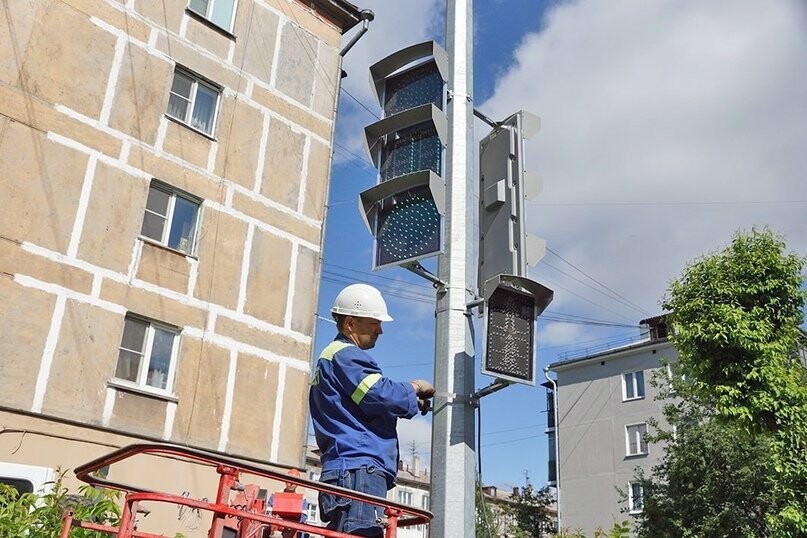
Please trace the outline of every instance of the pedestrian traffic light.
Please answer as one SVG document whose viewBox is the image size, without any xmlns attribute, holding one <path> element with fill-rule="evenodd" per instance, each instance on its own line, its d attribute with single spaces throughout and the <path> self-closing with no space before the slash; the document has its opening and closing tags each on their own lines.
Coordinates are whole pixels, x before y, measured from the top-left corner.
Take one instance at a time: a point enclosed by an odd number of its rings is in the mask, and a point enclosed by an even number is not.
<svg viewBox="0 0 807 538">
<path fill-rule="evenodd" d="M 402 49 L 379 61 L 370 68 L 372 87 L 384 111 L 384 118 L 365 127 L 365 148 L 379 171 L 379 183 L 359 194 L 359 203 L 361 214 L 370 232 L 375 237 L 373 269 L 406 263 L 442 252 L 442 229 L 445 200 L 445 184 L 442 178 L 443 152 L 446 143 L 447 123 L 444 111 L 445 85 L 448 62 L 446 52 L 435 43 L 430 41 Z"/>
<path fill-rule="evenodd" d="M 485 282 L 502 274 L 526 277 L 527 265 L 534 265 L 544 256 L 545 244 L 542 239 L 525 233 L 524 200 L 532 197 L 540 191 L 541 183 L 537 175 L 526 172 L 524 166 L 524 139 L 531 137 L 539 129 L 539 119 L 531 114 L 521 111 L 507 118 L 482 139 L 479 145 L 480 179 L 479 201 L 479 259 L 478 286 L 481 291 L 485 288 Z"/>
<path fill-rule="evenodd" d="M 531 385 L 535 385 L 535 320 L 544 310 L 552 300 L 553 291 L 527 278 L 511 275 L 499 275 L 487 282 L 484 298 L 484 343 L 482 367 L 482 373 L 510 381 Z"/>
</svg>

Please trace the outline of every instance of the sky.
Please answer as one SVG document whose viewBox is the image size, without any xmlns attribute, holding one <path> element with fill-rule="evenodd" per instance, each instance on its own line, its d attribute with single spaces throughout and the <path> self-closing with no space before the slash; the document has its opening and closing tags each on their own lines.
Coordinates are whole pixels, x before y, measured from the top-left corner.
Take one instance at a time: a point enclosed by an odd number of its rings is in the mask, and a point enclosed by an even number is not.
<svg viewBox="0 0 807 538">
<path fill-rule="evenodd" d="M 547 254 L 528 274 L 554 291 L 554 300 L 538 322 L 538 383 L 545 365 L 575 354 L 617 346 L 639 336 L 639 320 L 662 313 L 660 304 L 671 281 L 680 276 L 689 262 L 727 246 L 736 232 L 767 226 L 784 237 L 789 250 L 807 257 L 807 45 L 807 5 L 801 0 L 579 0 L 575 1 L 477 0 L 474 4 L 474 106 L 492 119 L 502 119 L 521 109 L 541 117 L 541 131 L 526 144 L 526 167 L 543 177 L 543 192 L 527 204 L 527 230 L 547 240 Z M 384 292 L 393 318 L 372 353 L 387 376 L 402 380 L 434 377 L 434 290 L 428 282 L 397 267 L 372 272 L 372 240 L 358 213 L 357 196 L 376 182 L 376 174 L 363 151 L 362 130 L 382 113 L 370 89 L 368 67 L 397 49 L 429 39 L 444 42 L 444 2 L 430 0 L 367 0 L 354 3 L 376 13 L 369 31 L 346 56 L 340 98 L 328 210 L 316 345 L 321 350 L 336 334 L 328 312 L 337 292 L 349 282 L 367 282 Z M 547 466 L 545 389 L 516 384 L 484 398 L 481 405 L 482 482 L 503 487 L 546 484 Z M 398 423 L 402 457 L 415 455 L 428 462 L 430 454 L 430 420 L 419 418 Z M 476 120 L 473 135 L 479 140 L 490 128 Z M 493 380 L 477 374 L 477 389 Z M 476 334 L 482 333 L 481 319 L 475 320 Z M 437 270 L 433 258 L 423 264 Z"/>
</svg>

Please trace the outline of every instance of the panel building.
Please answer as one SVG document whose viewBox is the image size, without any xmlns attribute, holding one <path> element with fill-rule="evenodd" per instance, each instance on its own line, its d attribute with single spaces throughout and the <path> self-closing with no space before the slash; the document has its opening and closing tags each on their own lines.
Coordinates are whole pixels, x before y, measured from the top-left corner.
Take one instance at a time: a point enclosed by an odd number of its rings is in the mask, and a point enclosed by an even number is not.
<svg viewBox="0 0 807 538">
<path fill-rule="evenodd" d="M 609 529 L 615 521 L 629 520 L 642 510 L 643 492 L 635 477 L 637 467 L 649 471 L 663 455 L 661 447 L 648 444 L 644 437 L 648 430 L 650 417 L 661 420 L 664 401 L 655 400 L 660 390 L 649 383 L 653 376 L 660 372 L 662 383 L 668 372 L 663 363 L 677 360 L 677 352 L 667 337 L 667 327 L 662 316 L 641 321 L 644 329 L 641 339 L 624 346 L 597 352 L 590 352 L 550 364 L 548 369 L 555 373 L 555 388 L 551 384 L 547 398 L 549 449 L 549 482 L 558 488 L 561 527 L 573 530 L 580 529 L 589 536 L 598 527 Z"/>
<path fill-rule="evenodd" d="M 118 447 L 141 441 L 170 442 L 264 462 L 303 465 L 307 413 L 305 397 L 310 370 L 332 140 L 341 69 L 340 40 L 360 19 L 358 8 L 343 0 L 24 0 L 7 3 L 0 20 L 0 201 L 0 319 L 5 330 L 0 342 L 0 467 L 66 470 Z M 206 478 L 162 460 L 128 474 L 157 481 L 149 486 L 196 493 L 210 486 Z"/>
</svg>

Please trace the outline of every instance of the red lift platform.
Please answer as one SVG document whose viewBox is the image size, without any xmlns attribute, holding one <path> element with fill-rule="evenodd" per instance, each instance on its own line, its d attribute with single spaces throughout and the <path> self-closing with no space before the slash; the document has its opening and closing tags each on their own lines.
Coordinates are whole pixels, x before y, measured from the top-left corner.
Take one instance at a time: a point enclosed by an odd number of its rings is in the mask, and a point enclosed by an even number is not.
<svg viewBox="0 0 807 538">
<path fill-rule="evenodd" d="M 225 538 L 225 522 L 230 536 L 237 538 L 262 538 L 266 529 L 293 531 L 332 538 L 347 538 L 355 535 L 338 532 L 314 525 L 299 522 L 299 518 L 287 519 L 278 514 L 265 513 L 265 504 L 257 495 L 257 488 L 244 487 L 239 481 L 242 473 L 270 479 L 373 504 L 384 508 L 385 520 L 385 538 L 396 538 L 397 528 L 429 523 L 433 516 L 430 512 L 342 488 L 289 475 L 283 471 L 250 464 L 204 451 L 176 445 L 143 443 L 126 446 L 78 467 L 75 472 L 78 479 L 93 486 L 117 490 L 124 494 L 120 523 L 118 527 L 87 521 L 74 520 L 72 510 L 64 514 L 61 538 L 69 538 L 71 528 L 79 528 L 98 531 L 122 538 L 171 538 L 175 536 L 142 532 L 136 529 L 135 518 L 143 503 L 165 503 L 211 513 L 212 517 L 208 538 Z M 190 497 L 187 493 L 177 494 L 150 490 L 100 477 L 99 471 L 123 460 L 141 455 L 166 457 L 214 469 L 219 476 L 215 501 Z M 238 491 L 237 499 L 230 500 L 232 491 Z"/>
</svg>

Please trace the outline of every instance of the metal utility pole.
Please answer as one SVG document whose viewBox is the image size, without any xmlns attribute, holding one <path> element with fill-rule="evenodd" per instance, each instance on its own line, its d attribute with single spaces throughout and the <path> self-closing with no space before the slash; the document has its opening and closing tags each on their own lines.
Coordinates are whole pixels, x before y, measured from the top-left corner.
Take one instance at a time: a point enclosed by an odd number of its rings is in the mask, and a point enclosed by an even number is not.
<svg viewBox="0 0 807 538">
<path fill-rule="evenodd" d="M 475 434 L 474 411 L 469 398 L 474 391 L 474 357 L 473 324 L 466 305 L 475 300 L 476 264 L 473 247 L 473 228 L 475 206 L 474 193 L 477 184 L 473 164 L 473 69 L 472 0 L 446 0 L 446 47 L 449 59 L 447 118 L 448 122 L 448 143 L 446 165 L 446 187 L 445 250 L 439 260 L 439 279 L 444 283 L 437 288 L 434 382 L 440 393 L 434 400 L 432 444 L 431 509 L 435 516 L 431 526 L 432 536 L 441 537 L 457 536 L 472 537 L 475 532 L 475 471 L 474 450 Z"/>
</svg>

